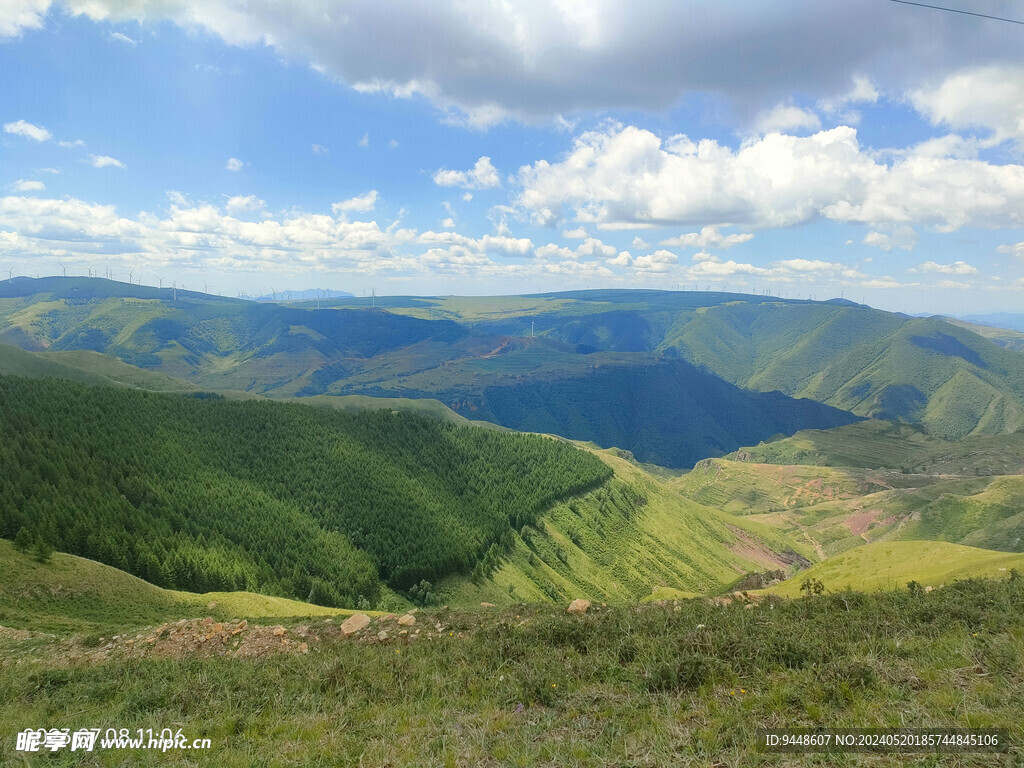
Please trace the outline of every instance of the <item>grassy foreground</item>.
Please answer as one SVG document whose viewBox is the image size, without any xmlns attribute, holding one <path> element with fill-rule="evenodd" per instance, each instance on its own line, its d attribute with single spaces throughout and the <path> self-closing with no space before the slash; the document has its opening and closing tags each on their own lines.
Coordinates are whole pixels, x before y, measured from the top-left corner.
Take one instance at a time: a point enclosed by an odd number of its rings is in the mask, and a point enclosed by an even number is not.
<svg viewBox="0 0 1024 768">
<path fill-rule="evenodd" d="M 101 663 L 70 666 L 57 641 L 0 639 L 0 759 L 13 766 L 40 763 L 13 751 L 14 735 L 24 728 L 171 728 L 193 738 L 210 737 L 212 749 L 193 752 L 95 751 L 86 760 L 65 750 L 46 760 L 51 765 L 334 766 L 415 766 L 922 765 L 1020 765 L 1024 740 L 1024 579 L 961 581 L 932 592 L 843 593 L 793 600 L 769 598 L 751 609 L 739 601 L 723 607 L 701 599 L 615 609 L 596 607 L 580 618 L 555 607 L 523 606 L 491 611 L 418 613 L 416 626 L 430 629 L 432 636 L 346 639 L 326 619 L 303 620 L 319 637 L 306 654 L 275 654 L 261 659 L 114 657 Z M 1007 727 L 1015 745 L 1011 754 L 946 757 L 761 755 L 754 748 L 759 727 L 902 727 Z"/>
</svg>

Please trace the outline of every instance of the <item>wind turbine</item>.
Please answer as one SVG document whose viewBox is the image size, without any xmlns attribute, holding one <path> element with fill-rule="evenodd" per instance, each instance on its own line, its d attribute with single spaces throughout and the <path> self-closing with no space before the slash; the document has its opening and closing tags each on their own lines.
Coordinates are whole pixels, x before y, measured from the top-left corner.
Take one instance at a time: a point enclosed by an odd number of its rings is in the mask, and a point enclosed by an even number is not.
<svg viewBox="0 0 1024 768">
<path fill-rule="evenodd" d="M 12 268 L 8 270 L 9 277 L 9 281 L 13 282 L 13 268 Z"/>
<path fill-rule="evenodd" d="M 162 282 L 163 278 L 159 276 L 156 276 L 158 280 L 159 284 L 159 288 L 162 289 Z"/>
<path fill-rule="evenodd" d="M 130 270 L 129 275 L 129 283 L 130 285 L 133 281 L 133 270 Z"/>
<path fill-rule="evenodd" d="M 65 265 L 61 264 L 58 265 L 61 267 L 63 273 L 63 277 L 66 277 L 66 269 Z"/>
<path fill-rule="evenodd" d="M 208 286 L 206 281 L 204 279 L 203 283 L 204 287 L 204 295 L 208 295 Z"/>
<path fill-rule="evenodd" d="M 176 291 L 177 287 L 176 285 L 176 281 L 172 281 L 173 301 L 177 302 L 176 301 Z"/>
</svg>

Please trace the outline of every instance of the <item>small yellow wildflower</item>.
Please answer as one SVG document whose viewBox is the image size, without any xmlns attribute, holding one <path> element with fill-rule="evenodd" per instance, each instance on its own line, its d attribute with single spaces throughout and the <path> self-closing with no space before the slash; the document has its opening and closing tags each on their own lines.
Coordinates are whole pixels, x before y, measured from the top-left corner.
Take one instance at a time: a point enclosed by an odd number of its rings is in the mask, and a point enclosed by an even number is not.
<svg viewBox="0 0 1024 768">
<path fill-rule="evenodd" d="M 553 683 L 551 687 L 553 688 L 557 688 L 557 684 L 555 684 Z"/>
</svg>

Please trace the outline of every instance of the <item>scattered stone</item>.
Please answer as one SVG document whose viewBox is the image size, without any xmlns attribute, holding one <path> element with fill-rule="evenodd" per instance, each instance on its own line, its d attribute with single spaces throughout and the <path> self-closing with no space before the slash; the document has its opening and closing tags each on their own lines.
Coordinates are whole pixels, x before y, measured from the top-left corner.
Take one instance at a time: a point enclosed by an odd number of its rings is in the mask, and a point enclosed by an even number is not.
<svg viewBox="0 0 1024 768">
<path fill-rule="evenodd" d="M 371 621 L 370 617 L 362 613 L 352 614 L 345 622 L 340 625 L 341 632 L 347 637 L 363 629 L 369 625 Z"/>
<path fill-rule="evenodd" d="M 581 615 L 587 612 L 591 604 L 590 601 L 582 599 L 576 599 L 571 602 L 567 610 L 568 613 L 576 615 Z"/>
<path fill-rule="evenodd" d="M 411 626 L 415 624 L 416 620 L 414 616 L 410 613 L 404 615 L 398 619 L 398 624 L 402 626 Z"/>
<path fill-rule="evenodd" d="M 303 653 L 304 654 L 308 653 L 309 648 L 307 643 L 304 642 L 299 644 L 298 648 L 299 652 Z"/>
<path fill-rule="evenodd" d="M 933 587 L 929 585 L 924 588 L 924 591 L 927 593 L 933 591 Z"/>
<path fill-rule="evenodd" d="M 382 642 L 387 640 L 388 638 L 387 632 L 383 630 L 381 630 L 377 635 L 377 639 Z"/>
<path fill-rule="evenodd" d="M 273 628 L 272 632 L 273 636 L 277 637 L 281 637 L 286 633 L 286 629 L 282 626 L 278 626 Z"/>
<path fill-rule="evenodd" d="M 481 602 L 480 605 L 481 607 L 488 608 L 496 607 L 496 605 L 492 603 L 486 602 Z"/>
</svg>

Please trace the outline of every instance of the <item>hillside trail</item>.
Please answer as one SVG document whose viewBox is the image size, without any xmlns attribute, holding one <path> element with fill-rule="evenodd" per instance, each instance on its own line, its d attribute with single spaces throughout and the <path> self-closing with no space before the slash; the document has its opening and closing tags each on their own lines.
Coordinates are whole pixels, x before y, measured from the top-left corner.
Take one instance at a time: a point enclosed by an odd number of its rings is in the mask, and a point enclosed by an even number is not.
<svg viewBox="0 0 1024 768">
<path fill-rule="evenodd" d="M 807 527 L 787 514 L 784 513 L 779 516 L 784 520 L 800 530 L 802 534 L 807 541 L 814 549 L 820 560 L 825 560 L 827 556 L 819 543 L 810 534 Z"/>
</svg>

